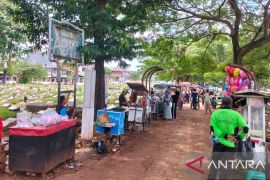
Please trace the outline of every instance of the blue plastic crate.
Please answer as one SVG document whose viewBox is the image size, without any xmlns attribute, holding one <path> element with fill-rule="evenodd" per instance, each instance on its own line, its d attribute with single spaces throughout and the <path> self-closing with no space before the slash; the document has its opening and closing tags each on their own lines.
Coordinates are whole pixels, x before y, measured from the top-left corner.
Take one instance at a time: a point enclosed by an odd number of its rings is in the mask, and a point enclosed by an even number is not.
<svg viewBox="0 0 270 180">
<path fill-rule="evenodd" d="M 110 128 L 110 134 L 113 135 L 120 135 L 124 134 L 125 115 L 125 112 L 118 112 L 110 111 L 106 111 L 108 115 L 111 122 L 116 124 L 115 125 L 115 126 Z M 103 135 L 105 128 L 101 126 L 96 126 L 96 132 L 98 133 L 102 133 Z M 97 116 L 101 115 L 101 114 L 105 113 L 105 110 L 103 109 L 97 111 Z"/>
</svg>

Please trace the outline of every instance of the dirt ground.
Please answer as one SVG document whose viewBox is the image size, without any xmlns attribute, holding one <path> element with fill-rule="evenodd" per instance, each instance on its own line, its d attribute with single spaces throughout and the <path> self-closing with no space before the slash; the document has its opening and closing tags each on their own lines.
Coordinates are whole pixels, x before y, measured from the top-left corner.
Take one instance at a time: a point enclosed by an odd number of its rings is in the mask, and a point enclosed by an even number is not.
<svg viewBox="0 0 270 180">
<path fill-rule="evenodd" d="M 176 120 L 167 121 L 163 120 L 156 120 L 146 127 L 146 132 L 136 132 L 129 136 L 123 136 L 123 143 L 116 152 L 107 154 L 106 156 L 99 155 L 87 148 L 81 149 L 76 154 L 76 161 L 81 163 L 82 165 L 78 171 L 72 170 L 74 171 L 64 170 L 52 177 L 48 176 L 49 179 L 66 180 L 101 180 L 105 179 L 130 180 L 147 179 L 151 180 L 168 179 L 189 179 L 185 173 L 188 169 L 186 165 L 187 161 L 185 155 L 191 152 L 210 153 L 211 151 L 211 147 L 209 137 L 209 123 L 210 115 L 205 115 L 204 110 L 191 110 L 187 104 L 183 110 L 178 110 Z M 37 177 L 32 177 L 32 178 L 21 175 L 13 176 L 6 176 L 0 176 L 0 179 L 40 179 Z"/>
</svg>

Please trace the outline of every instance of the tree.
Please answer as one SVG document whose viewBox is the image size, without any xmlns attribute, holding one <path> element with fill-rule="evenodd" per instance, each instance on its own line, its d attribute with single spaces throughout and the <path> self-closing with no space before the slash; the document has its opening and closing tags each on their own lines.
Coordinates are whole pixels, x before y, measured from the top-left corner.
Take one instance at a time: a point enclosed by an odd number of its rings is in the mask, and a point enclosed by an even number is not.
<svg viewBox="0 0 270 180">
<path fill-rule="evenodd" d="M 33 79 L 43 80 L 43 79 L 47 78 L 47 72 L 45 68 L 42 65 L 38 64 L 32 64 L 27 62 L 21 61 L 15 65 L 15 74 L 18 75 L 20 84 L 21 83 L 27 83 L 31 81 Z"/>
<path fill-rule="evenodd" d="M 195 42 L 190 43 L 190 42 L 185 43 L 183 39 L 178 37 L 174 38 L 163 36 L 161 36 L 146 46 L 144 54 L 149 58 L 143 62 L 144 66 L 143 66 L 142 70 L 148 69 L 149 67 L 158 66 L 162 67 L 165 70 L 157 74 L 160 80 L 174 80 L 189 81 L 201 83 L 210 79 L 205 79 L 204 76 L 205 73 L 209 73 L 213 75 L 219 75 L 213 80 L 212 78 L 210 81 L 220 82 L 223 79 L 217 80 L 221 75 L 218 73 L 222 73 L 225 65 L 229 60 L 230 58 L 228 49 L 231 47 L 226 43 L 226 39 L 220 38 L 218 39 L 209 46 L 206 39 L 202 39 Z M 209 50 L 205 51 L 207 45 Z M 210 77 L 206 75 L 205 77 Z"/>
<path fill-rule="evenodd" d="M 135 71 L 131 72 L 130 76 L 131 80 L 136 81 L 142 80 L 141 79 L 141 77 L 143 73 L 141 72 L 143 71 L 137 70 L 139 71 Z"/>
<path fill-rule="evenodd" d="M 1 3 L 0 10 L 0 30 L 1 28 L 0 35 L 0 56 L 1 68 L 3 72 L 4 76 L 4 82 L 5 84 L 6 76 L 9 72 L 10 73 L 11 68 L 10 66 L 12 60 L 21 49 L 20 44 L 22 42 L 25 40 L 22 31 L 25 27 L 23 25 L 19 23 L 15 23 L 12 18 L 8 12 L 9 10 L 13 10 L 17 8 L 16 7 L 15 5 L 6 0 L 0 0 L 0 5 Z"/>
<path fill-rule="evenodd" d="M 233 63 L 235 64 L 242 65 L 244 56 L 249 52 L 261 46 L 270 42 L 270 35 L 269 31 L 270 15 L 269 10 L 270 0 L 264 1 L 228 0 L 215 0 L 211 1 L 207 0 L 186 0 L 182 1 L 174 0 L 170 0 L 166 1 L 161 1 L 162 5 L 157 10 L 157 15 L 155 20 L 163 25 L 163 30 L 168 34 L 193 36 L 194 39 L 203 38 L 209 38 L 209 43 L 210 45 L 217 36 L 224 35 L 228 36 L 231 40 L 233 52 Z"/>
<path fill-rule="evenodd" d="M 122 61 L 125 59 L 131 59 L 136 56 L 136 51 L 139 47 L 136 40 L 132 35 L 140 30 L 145 29 L 145 23 L 144 19 L 147 18 L 146 14 L 150 4 L 154 4 L 151 0 L 143 1 L 101 0 L 95 0 L 83 1 L 71 0 L 67 1 L 59 0 L 44 0 L 33 3 L 32 1 L 26 0 L 11 0 L 22 8 L 20 8 L 13 12 L 15 19 L 28 25 L 27 30 L 28 36 L 30 41 L 35 43 L 39 47 L 46 43 L 48 37 L 47 28 L 47 19 L 49 15 L 59 20 L 67 20 L 85 30 L 86 42 L 85 46 L 82 51 L 85 56 L 85 62 L 89 64 L 94 62 L 96 71 L 96 80 L 95 105 L 96 109 L 105 108 L 105 87 L 104 76 L 105 72 L 104 67 L 104 62 L 113 61 Z"/>
</svg>

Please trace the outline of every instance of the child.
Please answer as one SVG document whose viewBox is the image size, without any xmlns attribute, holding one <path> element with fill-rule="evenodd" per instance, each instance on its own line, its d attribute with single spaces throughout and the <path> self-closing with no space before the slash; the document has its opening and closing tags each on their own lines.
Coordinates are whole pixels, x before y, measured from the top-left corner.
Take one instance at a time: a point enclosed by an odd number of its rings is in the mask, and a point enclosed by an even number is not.
<svg viewBox="0 0 270 180">
<path fill-rule="evenodd" d="M 68 103 L 69 97 L 69 92 L 68 94 L 65 98 L 65 96 L 61 96 L 60 99 L 60 107 L 59 114 L 62 116 L 67 116 L 68 115 L 68 111 L 66 105 Z"/>
</svg>

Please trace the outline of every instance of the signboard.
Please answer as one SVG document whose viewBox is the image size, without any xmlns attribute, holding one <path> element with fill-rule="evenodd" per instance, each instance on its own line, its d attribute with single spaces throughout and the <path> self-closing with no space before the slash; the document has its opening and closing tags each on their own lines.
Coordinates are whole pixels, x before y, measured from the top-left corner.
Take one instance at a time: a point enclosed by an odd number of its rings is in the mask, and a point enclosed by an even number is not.
<svg viewBox="0 0 270 180">
<path fill-rule="evenodd" d="M 81 53 L 80 52 L 81 47 L 83 46 L 84 38 L 84 31 L 81 29 L 67 22 L 63 22 L 50 18 L 49 23 L 49 52 L 50 58 L 59 58 L 77 60 L 75 61 L 83 64 L 83 57 Z"/>
</svg>

